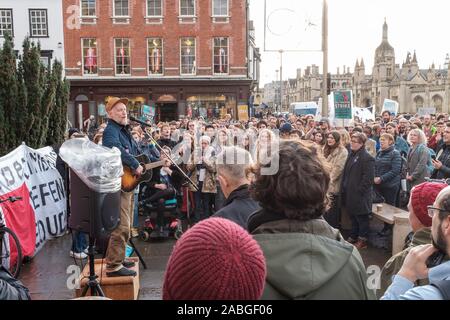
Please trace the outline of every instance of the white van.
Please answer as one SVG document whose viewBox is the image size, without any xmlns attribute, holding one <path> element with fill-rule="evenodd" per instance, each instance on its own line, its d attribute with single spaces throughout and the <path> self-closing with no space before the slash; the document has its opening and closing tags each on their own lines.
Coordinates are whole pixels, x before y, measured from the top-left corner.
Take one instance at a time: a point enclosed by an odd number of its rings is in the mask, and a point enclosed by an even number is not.
<svg viewBox="0 0 450 320">
<path fill-rule="evenodd" d="M 318 110 L 319 108 L 317 103 L 315 102 L 295 102 L 290 105 L 290 112 L 297 116 L 311 115 L 316 116 L 317 116 Z"/>
</svg>

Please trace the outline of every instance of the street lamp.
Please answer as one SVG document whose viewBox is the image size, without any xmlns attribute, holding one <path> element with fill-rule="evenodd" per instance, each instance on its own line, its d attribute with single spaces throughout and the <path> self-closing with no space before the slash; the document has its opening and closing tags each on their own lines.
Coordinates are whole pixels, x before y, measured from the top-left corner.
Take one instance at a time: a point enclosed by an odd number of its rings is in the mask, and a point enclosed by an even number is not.
<svg viewBox="0 0 450 320">
<path fill-rule="evenodd" d="M 279 85 L 277 86 L 275 86 L 275 94 L 274 105 L 276 106 L 275 110 L 277 113 L 278 109 L 278 105 L 280 98 L 278 95 L 281 93 L 279 89 Z M 277 84 L 279 78 L 278 77 L 279 71 L 277 68 L 276 73 L 276 79 L 275 84 Z"/>
<path fill-rule="evenodd" d="M 280 56 L 280 112 L 284 110 L 282 110 L 283 104 L 283 72 L 282 74 L 283 66 L 283 50 L 279 50 Z"/>
</svg>

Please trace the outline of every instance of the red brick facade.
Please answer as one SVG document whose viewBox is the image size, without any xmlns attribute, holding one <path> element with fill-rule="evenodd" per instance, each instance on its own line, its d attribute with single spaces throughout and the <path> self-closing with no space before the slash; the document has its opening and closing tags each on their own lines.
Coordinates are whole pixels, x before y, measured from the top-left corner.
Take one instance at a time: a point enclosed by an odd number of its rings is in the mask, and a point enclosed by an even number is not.
<svg viewBox="0 0 450 320">
<path fill-rule="evenodd" d="M 113 24 L 113 0 L 96 0 L 96 15 L 98 19 L 96 24 L 80 24 L 80 29 L 69 29 L 66 22 L 64 33 L 66 49 L 65 48 L 67 73 L 69 77 L 82 75 L 80 63 L 82 59 L 81 38 L 97 38 L 99 76 L 115 76 L 113 71 L 114 65 L 114 38 L 130 38 L 132 76 L 147 76 L 147 46 L 146 39 L 150 37 L 158 37 L 164 39 L 164 76 L 177 76 L 181 73 L 175 69 L 180 67 L 180 37 L 195 37 L 197 42 L 197 75 L 206 76 L 212 76 L 212 42 L 214 37 L 229 37 L 229 47 L 230 75 L 247 75 L 246 62 L 247 53 L 246 0 L 229 0 L 229 13 L 230 17 L 228 23 L 213 23 L 212 12 L 212 0 L 196 0 L 197 18 L 196 23 L 179 23 L 179 0 L 163 0 L 163 23 L 146 24 L 146 18 L 147 0 L 129 0 L 130 19 L 128 24 Z M 70 21 L 75 12 L 71 6 L 79 5 L 80 0 L 64 0 L 64 7 L 65 21 Z"/>
<path fill-rule="evenodd" d="M 80 11 L 80 0 L 63 0 L 66 70 L 66 74 L 71 83 L 71 99 L 69 107 L 69 118 L 73 124 L 77 125 L 90 114 L 98 115 L 99 108 L 109 96 L 117 95 L 132 98 L 143 104 L 156 107 L 157 112 L 167 113 L 159 119 L 168 119 L 183 115 L 190 115 L 193 108 L 197 115 L 217 116 L 219 108 L 221 114 L 225 111 L 236 116 L 238 104 L 247 104 L 252 81 L 248 74 L 247 58 L 248 44 L 247 0 L 228 0 L 228 17 L 213 18 L 213 0 L 195 0 L 196 8 L 195 18 L 180 18 L 180 0 L 162 0 L 163 6 L 162 18 L 147 18 L 147 0 L 128 0 L 129 17 L 113 20 L 114 0 L 96 0 L 95 18 L 77 18 Z M 183 76 L 180 69 L 180 39 L 185 37 L 195 38 L 196 45 L 195 74 Z M 213 38 L 228 37 L 228 73 L 214 76 L 213 55 Z M 163 38 L 163 75 L 150 75 L 147 43 L 147 38 Z M 125 38 L 130 40 L 130 75 L 116 75 L 115 62 L 115 42 L 116 38 Z M 82 57 L 82 39 L 96 38 L 96 61 L 97 71 L 95 75 L 83 74 L 83 65 L 87 59 Z"/>
</svg>

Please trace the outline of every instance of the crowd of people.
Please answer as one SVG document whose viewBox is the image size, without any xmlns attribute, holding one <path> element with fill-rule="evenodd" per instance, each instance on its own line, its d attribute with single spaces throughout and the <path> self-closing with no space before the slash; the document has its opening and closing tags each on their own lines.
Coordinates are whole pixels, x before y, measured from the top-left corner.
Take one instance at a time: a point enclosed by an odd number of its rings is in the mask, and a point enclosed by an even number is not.
<svg viewBox="0 0 450 320">
<path fill-rule="evenodd" d="M 223 119 L 210 120 L 185 118 L 167 123 L 148 123 L 148 127 L 125 121 L 116 128 L 133 139 L 125 143 L 131 148 L 121 152 L 146 154 L 152 162 L 172 159 L 156 170 L 151 182 L 143 184 L 126 199 L 134 204 L 131 236 L 138 236 L 139 199 L 156 203 L 158 215 L 156 232 L 159 236 L 165 234 L 163 214 L 164 201 L 176 197 L 180 208 L 186 196 L 192 202 L 187 215 L 193 225 L 176 244 L 165 275 L 164 299 L 375 299 L 376 295 L 384 299 L 446 298 L 444 291 L 450 277 L 449 249 L 450 237 L 450 189 L 443 183 L 427 182 L 431 179 L 443 180 L 450 178 L 450 124 L 448 114 L 433 116 L 393 115 L 386 111 L 374 121 L 365 122 L 353 121 L 343 128 L 326 118 L 318 120 L 313 116 L 269 116 L 241 121 L 233 120 L 230 114 Z M 408 209 L 414 235 L 404 251 L 387 262 L 381 278 L 382 288 L 376 292 L 367 287 L 367 274 L 359 251 L 368 248 L 372 204 L 377 201 Z M 110 125 L 105 123 L 90 134 L 94 142 L 109 147 L 122 143 L 122 137 L 113 143 L 109 135 L 104 139 Z M 443 263 L 432 268 L 427 263 L 427 259 L 438 251 L 443 255 Z M 122 274 L 119 259 L 109 272 Z M 138 176 L 142 169 L 139 163 L 129 164 Z M 180 273 L 181 264 L 190 263 L 197 265 Z M 378 233 L 383 236 L 391 232 L 388 224 Z M 196 188 L 179 174 L 180 168 L 192 181 Z M 220 281 L 210 282 L 211 277 L 220 277 Z M 189 188 L 188 194 L 182 193 L 181 188 Z M 349 226 L 344 225 L 345 216 L 350 222 Z M 115 110 L 113 104 L 107 111 Z"/>
</svg>

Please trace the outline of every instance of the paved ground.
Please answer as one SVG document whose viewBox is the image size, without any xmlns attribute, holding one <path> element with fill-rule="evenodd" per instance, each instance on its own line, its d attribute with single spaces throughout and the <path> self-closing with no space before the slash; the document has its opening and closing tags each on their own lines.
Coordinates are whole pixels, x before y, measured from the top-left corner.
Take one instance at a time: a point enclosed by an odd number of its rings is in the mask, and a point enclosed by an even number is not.
<svg viewBox="0 0 450 320">
<path fill-rule="evenodd" d="M 74 291 L 68 289 L 66 283 L 69 275 L 66 272 L 68 266 L 74 264 L 74 260 L 68 256 L 71 245 L 71 235 L 67 235 L 63 237 L 49 242 L 45 246 L 32 261 L 24 266 L 20 279 L 30 290 L 32 298 L 36 300 L 46 300 L 69 299 L 74 298 Z M 150 300 L 161 299 L 161 292 L 164 270 L 175 241 L 171 240 L 160 242 L 148 243 L 137 240 L 135 242 L 138 248 L 141 252 L 148 266 L 148 270 L 143 270 L 142 265 L 140 267 L 140 284 L 141 288 L 140 292 L 139 299 L 144 300 Z M 372 221 L 371 226 L 372 231 L 371 235 L 372 245 L 366 250 L 362 250 L 361 254 L 366 265 L 377 265 L 382 266 L 390 256 L 389 250 L 374 247 L 376 246 L 380 247 L 387 244 L 389 240 L 378 239 L 375 235 L 377 231 L 382 228 L 382 224 Z"/>
</svg>

